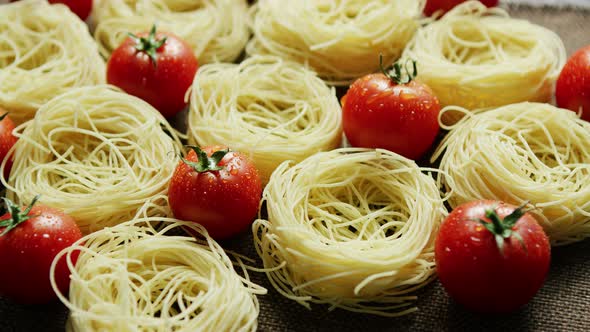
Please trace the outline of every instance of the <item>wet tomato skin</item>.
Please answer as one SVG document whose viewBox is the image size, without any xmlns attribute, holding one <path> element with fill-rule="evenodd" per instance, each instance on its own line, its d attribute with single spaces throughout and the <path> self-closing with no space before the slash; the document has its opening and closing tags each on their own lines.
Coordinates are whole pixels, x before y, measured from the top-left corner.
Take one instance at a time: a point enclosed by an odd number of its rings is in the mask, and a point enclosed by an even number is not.
<svg viewBox="0 0 590 332">
<path fill-rule="evenodd" d="M 355 81 L 342 99 L 343 117 L 343 129 L 350 144 L 355 147 L 376 148 L 386 149 L 415 160 L 421 157 L 432 145 L 439 131 L 438 116 L 440 109 L 439 101 L 428 86 L 414 80 L 406 84 L 396 84 L 383 73 L 368 75 Z"/>
<path fill-rule="evenodd" d="M 146 52 L 138 51 L 136 47 L 138 43 L 136 39 L 129 37 L 112 53 L 107 64 L 107 82 L 120 88 L 126 92 L 142 99 L 149 103 L 167 118 L 174 116 L 186 107 L 185 96 L 187 91 L 191 85 L 198 69 L 198 62 L 190 46 L 185 42 L 171 33 L 165 32 L 157 32 L 154 40 L 159 41 L 166 38 L 164 43 L 155 50 L 156 65 Z M 137 38 L 150 38 L 150 33 L 139 33 Z"/>
<path fill-rule="evenodd" d="M 559 107 L 569 109 L 577 113 L 581 108 L 582 112 L 581 118 L 586 121 L 590 121 L 590 44 L 574 53 L 564 66 L 558 78 L 556 85 L 556 102 Z"/>
<path fill-rule="evenodd" d="M 53 4 L 60 3 L 65 5 L 83 21 L 87 19 L 92 9 L 93 4 L 93 0 L 49 0 L 49 3 Z M 11 0 L 12 3 L 19 0 Z"/>
<path fill-rule="evenodd" d="M 49 275 L 52 262 L 56 255 L 63 249 L 68 247 L 83 236 L 74 219 L 57 209 L 41 205 L 35 205 L 27 215 L 34 217 L 23 222 L 2 236 L 0 236 L 0 285 L 0 295 L 10 298 L 19 303 L 28 304 L 46 304 L 57 297 L 51 286 Z M 55 272 L 55 279 L 58 287 L 63 294 L 68 294 L 70 279 L 70 273 L 64 258 L 58 262 Z M 74 252 L 72 257 L 75 264 L 79 252 Z M 11 216 L 6 213 L 0 220 L 5 220 Z M 4 227 L 0 227 L 0 234 L 4 231 Z"/>
<path fill-rule="evenodd" d="M 444 13 L 448 12 L 456 6 L 468 0 L 427 0 L 427 2 L 423 12 L 426 16 L 430 16 L 436 12 L 436 11 L 440 10 Z M 488 7 L 493 7 L 498 5 L 499 0 L 481 0 L 479 1 Z"/>
<path fill-rule="evenodd" d="M 512 229 L 522 237 L 523 244 L 514 235 L 504 241 L 503 255 L 497 245 L 493 234 L 475 219 L 483 219 L 489 222 L 485 215 L 486 209 L 494 209 L 502 219 L 514 211 L 515 207 L 498 201 L 482 200 L 467 203 L 456 207 L 443 222 L 437 237 L 435 247 L 435 258 L 439 280 L 450 296 L 457 302 L 471 310 L 479 312 L 499 313 L 513 311 L 528 303 L 541 287 L 546 277 L 550 263 L 550 246 L 548 238 L 542 228 L 531 214 L 527 213 L 519 219 Z"/>
<path fill-rule="evenodd" d="M 174 173 L 169 186 L 169 203 L 175 218 L 198 223 L 204 226 L 212 237 L 218 240 L 229 238 L 246 230 L 251 224 L 257 215 L 262 192 L 262 186 L 257 170 L 249 159 L 239 152 L 229 151 L 218 164 L 224 169 L 213 171 L 198 172 L 181 160 Z M 226 147 L 218 146 L 210 146 L 202 149 L 210 156 L 216 151 L 222 150 Z M 190 150 L 186 157 L 188 161 L 197 162 L 198 158 L 194 151 Z"/>
<path fill-rule="evenodd" d="M 0 108 L 0 119 L 2 115 L 5 117 L 0 120 L 0 163 L 7 157 L 11 149 L 16 143 L 18 139 L 13 135 L 13 131 L 15 128 L 15 123 L 11 119 L 9 115 L 5 111 Z M 5 165 L 3 174 L 5 179 L 8 179 L 13 163 L 12 156 L 10 156 Z"/>
</svg>

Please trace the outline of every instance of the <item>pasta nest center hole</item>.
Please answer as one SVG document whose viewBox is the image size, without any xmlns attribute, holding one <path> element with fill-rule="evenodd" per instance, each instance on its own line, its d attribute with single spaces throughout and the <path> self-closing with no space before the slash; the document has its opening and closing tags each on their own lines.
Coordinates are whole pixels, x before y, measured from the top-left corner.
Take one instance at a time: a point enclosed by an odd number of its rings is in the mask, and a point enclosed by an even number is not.
<svg viewBox="0 0 590 332">
<path fill-rule="evenodd" d="M 365 241 L 373 239 L 379 239 L 388 240 L 398 238 L 403 235 L 400 231 L 408 220 L 410 211 L 400 188 L 391 183 L 385 184 L 381 178 L 359 177 L 344 171 L 332 180 L 339 181 L 349 176 L 354 179 L 350 182 L 333 185 L 326 183 L 319 187 L 315 187 L 310 190 L 308 196 L 308 214 L 309 222 L 318 234 L 322 236 L 326 242 L 336 242 Z M 360 170 L 360 173 L 367 174 L 366 170 Z"/>
</svg>

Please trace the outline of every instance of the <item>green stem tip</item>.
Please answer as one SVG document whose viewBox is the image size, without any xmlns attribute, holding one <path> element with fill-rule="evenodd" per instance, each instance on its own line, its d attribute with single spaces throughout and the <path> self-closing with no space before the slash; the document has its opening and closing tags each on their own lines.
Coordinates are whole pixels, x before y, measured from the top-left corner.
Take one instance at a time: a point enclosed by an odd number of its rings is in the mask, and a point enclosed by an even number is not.
<svg viewBox="0 0 590 332">
<path fill-rule="evenodd" d="M 411 82 L 418 74 L 417 65 L 415 60 L 408 59 L 403 67 L 399 61 L 395 63 L 389 68 L 385 68 L 383 65 L 383 57 L 381 53 L 379 56 L 379 65 L 381 72 L 393 82 L 396 84 L 406 84 Z M 410 71 L 409 65 L 410 61 L 412 65 L 412 71 Z M 405 73 L 401 70 L 405 70 Z"/>
<path fill-rule="evenodd" d="M 526 252 L 526 246 L 523 239 L 519 233 L 513 231 L 513 228 L 520 218 L 527 212 L 524 208 L 529 202 L 526 202 L 517 208 L 511 213 L 503 219 L 498 215 L 495 208 L 485 210 L 485 216 L 492 222 L 488 222 L 482 219 L 475 220 L 482 225 L 494 235 L 498 249 L 499 249 L 502 255 L 504 254 L 504 245 L 505 239 L 508 239 L 513 236 L 519 240 L 519 241 Z"/>
<path fill-rule="evenodd" d="M 6 205 L 7 210 L 10 215 L 7 219 L 0 220 L 0 227 L 6 227 L 0 235 L 0 237 L 3 236 L 18 226 L 25 221 L 30 219 L 35 216 L 28 215 L 33 207 L 39 199 L 41 195 L 36 195 L 31 202 L 25 209 L 21 211 L 21 208 L 9 199 L 4 197 L 2 197 Z"/>
<path fill-rule="evenodd" d="M 198 158 L 197 162 L 193 162 L 181 157 L 181 160 L 186 164 L 191 167 L 197 172 L 201 173 L 209 171 L 216 171 L 221 170 L 225 167 L 219 165 L 219 163 L 225 156 L 229 151 L 229 149 L 225 149 L 216 151 L 209 157 L 206 152 L 197 146 L 188 145 L 186 146 L 196 152 Z"/>
<path fill-rule="evenodd" d="M 145 52 L 149 56 L 153 63 L 154 67 L 157 67 L 157 60 L 156 53 L 159 48 L 166 42 L 167 38 L 166 36 L 161 39 L 157 39 L 156 34 L 156 25 L 154 24 L 151 29 L 149 35 L 146 37 L 139 37 L 131 33 L 127 33 L 134 41 L 136 50 L 140 52 Z"/>
</svg>

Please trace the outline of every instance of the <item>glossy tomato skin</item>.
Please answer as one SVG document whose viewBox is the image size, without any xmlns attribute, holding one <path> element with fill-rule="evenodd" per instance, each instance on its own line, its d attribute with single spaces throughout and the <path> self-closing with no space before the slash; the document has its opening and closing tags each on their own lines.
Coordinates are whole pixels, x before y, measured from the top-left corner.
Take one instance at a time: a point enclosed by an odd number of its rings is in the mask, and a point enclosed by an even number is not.
<svg viewBox="0 0 590 332">
<path fill-rule="evenodd" d="M 72 12 L 73 12 L 78 16 L 84 21 L 88 18 L 92 9 L 92 5 L 93 1 L 91 0 L 49 0 L 50 3 L 62 3 L 68 6 Z"/>
<path fill-rule="evenodd" d="M 440 104 L 429 87 L 416 81 L 401 85 L 396 84 L 383 74 L 371 74 L 357 80 L 353 83 L 342 100 L 343 114 L 343 129 L 350 144 L 355 147 L 378 148 L 384 148 L 414 160 L 419 158 L 431 147 L 439 131 L 438 116 L 440 109 Z"/>
<path fill-rule="evenodd" d="M 92 9 L 93 1 L 91 0 L 49 0 L 49 3 L 55 4 L 56 3 L 60 3 L 64 4 L 69 7 L 69 9 L 84 21 L 88 18 Z M 11 0 L 11 2 L 15 2 L 18 0 Z"/>
<path fill-rule="evenodd" d="M 582 107 L 582 119 L 590 122 L 590 44 L 574 53 L 562 70 L 558 78 L 556 85 L 556 97 L 557 105 L 562 108 L 567 108 L 577 113 Z"/>
<path fill-rule="evenodd" d="M 257 170 L 245 156 L 238 152 L 230 151 L 218 164 L 224 168 L 218 171 L 208 171 L 201 173 L 196 172 L 193 168 L 180 161 L 174 173 L 169 186 L 169 204 L 176 219 L 196 222 L 204 226 L 210 235 L 217 240 L 226 239 L 246 230 L 252 223 L 258 212 L 262 191 L 262 186 Z M 210 146 L 202 149 L 209 155 L 224 148 L 220 146 Z M 186 159 L 195 163 L 198 159 L 196 153 L 191 150 L 187 155 Z"/>
<path fill-rule="evenodd" d="M 442 10 L 444 14 L 461 3 L 462 3 L 468 0 L 427 0 L 427 2 L 423 12 L 426 16 L 430 16 L 437 11 Z M 479 0 L 488 7 L 493 7 L 498 5 L 499 0 Z"/>
<path fill-rule="evenodd" d="M 139 51 L 135 48 L 136 42 L 133 38 L 127 38 L 112 54 L 107 64 L 107 83 L 117 86 L 128 93 L 138 97 L 148 102 L 166 117 L 170 117 L 181 111 L 186 105 L 184 98 L 187 91 L 191 85 L 198 68 L 198 62 L 191 48 L 187 43 L 170 33 L 156 33 L 158 41 L 166 36 L 166 42 L 156 50 L 156 67 L 146 52 Z M 140 37 L 146 37 L 150 34 L 145 33 L 136 35 Z"/>
<path fill-rule="evenodd" d="M 36 204 L 30 211 L 29 216 L 36 216 L 24 222 L 0 237 L 0 295 L 10 298 L 19 303 L 30 304 L 40 304 L 49 302 L 57 297 L 50 284 L 50 267 L 55 256 L 63 249 L 69 246 L 82 237 L 81 232 L 73 218 L 56 209 Z M 56 265 L 55 279 L 59 289 L 62 293 L 67 294 L 69 287 L 70 273 L 64 258 Z M 74 263 L 78 253 L 73 253 Z M 1 219 L 6 219 L 10 216 L 6 214 Z M 0 233 L 5 229 L 0 228 Z"/>
<path fill-rule="evenodd" d="M 7 156 L 10 150 L 14 145 L 17 141 L 17 139 L 12 133 L 15 128 L 14 122 L 10 118 L 8 114 L 0 122 L 0 162 L 2 162 Z M 11 157 L 7 161 L 4 170 L 4 178 L 8 179 L 13 162 Z M 5 114 L 6 112 L 4 110 L 0 109 L 0 114 Z"/>
<path fill-rule="evenodd" d="M 490 313 L 498 313 L 514 311 L 529 302 L 541 287 L 546 277 L 550 263 L 550 246 L 548 238 L 533 216 L 527 213 L 511 228 L 522 237 L 526 251 L 515 235 L 504 241 L 504 256 L 498 248 L 493 234 L 479 223 L 472 220 L 480 218 L 490 222 L 485 217 L 485 211 L 496 207 L 496 211 L 502 219 L 515 210 L 514 206 L 490 200 L 481 200 L 467 203 L 456 207 L 442 223 L 435 245 L 435 255 L 439 280 L 450 296 L 465 307 L 474 311 Z"/>
</svg>

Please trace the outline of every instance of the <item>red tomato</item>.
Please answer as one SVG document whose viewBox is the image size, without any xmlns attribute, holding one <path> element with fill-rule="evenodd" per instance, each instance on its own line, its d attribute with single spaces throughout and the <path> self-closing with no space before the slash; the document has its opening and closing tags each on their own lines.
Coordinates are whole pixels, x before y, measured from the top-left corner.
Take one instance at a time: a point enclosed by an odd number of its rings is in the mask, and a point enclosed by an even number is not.
<svg viewBox="0 0 590 332">
<path fill-rule="evenodd" d="M 156 33 L 154 26 L 149 34 L 145 33 L 140 34 L 136 37 L 127 38 L 112 54 L 107 65 L 107 82 L 117 86 L 123 90 L 146 101 L 156 108 L 166 117 L 170 117 L 181 111 L 186 105 L 184 96 L 191 85 L 198 67 L 198 63 L 191 48 L 187 43 L 170 33 Z"/>
<path fill-rule="evenodd" d="M 577 51 L 568 61 L 562 70 L 556 84 L 556 99 L 558 107 L 567 108 L 577 113 L 582 108 L 582 119 L 590 122 L 590 45 Z"/>
<path fill-rule="evenodd" d="M 355 147 L 378 148 L 384 148 L 412 159 L 417 159 L 421 156 L 431 147 L 439 131 L 438 116 L 440 109 L 440 104 L 429 87 L 421 83 L 414 81 L 400 85 L 397 77 L 389 77 L 384 73 L 366 75 L 355 81 L 342 99 L 343 115 L 343 129 L 350 144 Z"/>
<path fill-rule="evenodd" d="M 550 246 L 548 238 L 533 216 L 513 206 L 496 201 L 482 200 L 468 203 L 456 207 L 443 222 L 436 240 L 435 254 L 438 276 L 441 283 L 452 298 L 469 309 L 481 312 L 511 312 L 529 302 L 543 284 L 549 268 L 550 260 Z M 497 219 L 494 224 L 491 219 Z"/>
<path fill-rule="evenodd" d="M 229 151 L 223 147 L 217 146 L 210 146 L 202 150 L 193 146 L 186 158 L 179 163 L 169 185 L 169 204 L 176 219 L 196 222 L 204 226 L 212 237 L 216 239 L 225 239 L 242 232 L 250 226 L 257 214 L 261 197 L 262 187 L 257 170 L 245 156 L 237 152 Z"/>
<path fill-rule="evenodd" d="M 0 109 L 0 114 L 2 114 L 0 117 L 0 163 L 5 159 L 8 154 L 10 150 L 14 145 L 16 143 L 17 139 L 12 133 L 15 127 L 15 125 L 8 115 L 4 110 Z M 8 179 L 12 165 L 12 156 L 6 163 L 4 170 L 4 178 Z"/>
<path fill-rule="evenodd" d="M 436 11 L 440 10 L 444 13 L 450 10 L 461 3 L 462 3 L 468 0 L 427 0 L 427 2 L 423 12 L 426 16 L 430 16 Z M 479 0 L 488 7 L 493 7 L 498 5 L 499 0 Z"/>
<path fill-rule="evenodd" d="M 85 21 L 88 17 L 92 9 L 92 5 L 93 1 L 91 0 L 49 0 L 49 3 L 60 3 L 64 4 L 69 7 L 72 12 L 79 16 L 81 20 Z M 11 0 L 12 3 L 19 0 Z"/>
<path fill-rule="evenodd" d="M 32 206 L 36 201 L 23 211 L 11 202 L 7 201 L 8 213 L 2 216 L 0 224 L 0 264 L 0 295 L 11 298 L 19 303 L 32 304 L 47 303 L 56 297 L 50 284 L 49 271 L 54 257 L 62 250 L 81 238 L 82 234 L 73 218 L 56 209 L 40 205 Z M 66 294 L 69 288 L 70 274 L 64 259 L 56 265 L 55 279 L 60 291 Z"/>
</svg>

